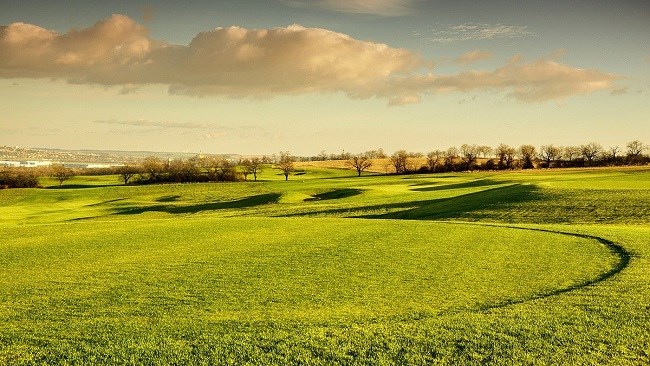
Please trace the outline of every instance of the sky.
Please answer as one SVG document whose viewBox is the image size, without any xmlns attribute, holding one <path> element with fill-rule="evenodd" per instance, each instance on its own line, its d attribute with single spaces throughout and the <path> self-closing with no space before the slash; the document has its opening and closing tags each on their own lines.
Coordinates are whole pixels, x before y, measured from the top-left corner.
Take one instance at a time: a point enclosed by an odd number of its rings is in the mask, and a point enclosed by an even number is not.
<svg viewBox="0 0 650 366">
<path fill-rule="evenodd" d="M 0 2 L 0 145 L 51 148 L 258 154 L 270 154 L 285 151 L 304 156 L 345 151 L 359 152 L 382 147 L 387 153 L 400 149 L 422 152 L 474 143 L 484 145 L 577 145 L 595 141 L 607 148 L 637 139 L 650 144 L 650 1 L 552 0 L 548 1 L 504 0 L 491 1 L 443 0 L 202 0 L 189 2 L 169 1 L 4 1 Z"/>
</svg>

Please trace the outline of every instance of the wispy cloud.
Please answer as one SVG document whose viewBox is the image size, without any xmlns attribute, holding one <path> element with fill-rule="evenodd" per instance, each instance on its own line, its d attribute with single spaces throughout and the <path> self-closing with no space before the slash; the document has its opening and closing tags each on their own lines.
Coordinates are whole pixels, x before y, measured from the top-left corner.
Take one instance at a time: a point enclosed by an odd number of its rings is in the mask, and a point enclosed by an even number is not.
<svg viewBox="0 0 650 366">
<path fill-rule="evenodd" d="M 423 33 L 427 40 L 440 43 L 449 43 L 462 41 L 481 40 L 503 39 L 516 38 L 535 35 L 535 33 L 529 30 L 527 26 L 499 24 L 466 23 L 458 25 L 454 25 L 444 29 L 434 29 L 429 32 Z"/>
<path fill-rule="evenodd" d="M 492 53 L 487 51 L 483 51 L 476 49 L 478 50 L 471 51 L 463 54 L 455 59 L 454 62 L 463 65 L 469 65 L 483 60 L 487 60 L 492 57 Z"/>
<path fill-rule="evenodd" d="M 434 74 L 431 62 L 406 49 L 394 48 L 384 44 L 354 39 L 348 35 L 327 30 L 293 25 L 284 28 L 252 29 L 237 27 L 218 28 L 198 34 L 187 46 L 168 44 L 149 38 L 147 29 L 125 16 L 114 15 L 88 28 L 61 34 L 30 24 L 18 23 L 0 27 L 0 78 L 33 78 L 62 79 L 72 83 L 122 87 L 122 93 L 134 92 L 140 86 L 151 84 L 167 85 L 170 93 L 194 96 L 216 96 L 261 98 L 312 93 L 341 93 L 356 99 L 385 98 L 391 106 L 421 102 L 423 95 L 446 92 L 503 91 L 522 102 L 540 102 L 603 90 L 613 90 L 618 76 L 598 70 L 587 70 L 546 59 L 525 63 L 521 56 L 515 56 L 503 66 L 492 71 L 471 71 L 446 75 Z M 210 129 L 206 124 L 140 120 L 131 121 L 105 120 L 98 123 L 127 126 L 186 129 Z M 480 31 L 487 29 L 464 25 L 455 31 L 483 34 L 483 38 L 521 34 L 516 31 Z M 478 50 L 459 57 L 458 62 L 469 63 L 489 57 L 486 52 Z"/>
<path fill-rule="evenodd" d="M 420 0 L 310 0 L 279 0 L 283 4 L 294 7 L 308 7 L 312 6 L 340 12 L 362 14 L 370 14 L 388 17 L 403 16 L 414 13 L 414 4 Z"/>
<path fill-rule="evenodd" d="M 172 122 L 150 121 L 145 119 L 139 120 L 120 120 L 111 119 L 107 120 L 97 120 L 93 123 L 124 126 L 147 127 L 171 128 L 186 129 L 208 129 L 214 127 L 206 124 L 202 124 L 189 122 Z"/>
</svg>

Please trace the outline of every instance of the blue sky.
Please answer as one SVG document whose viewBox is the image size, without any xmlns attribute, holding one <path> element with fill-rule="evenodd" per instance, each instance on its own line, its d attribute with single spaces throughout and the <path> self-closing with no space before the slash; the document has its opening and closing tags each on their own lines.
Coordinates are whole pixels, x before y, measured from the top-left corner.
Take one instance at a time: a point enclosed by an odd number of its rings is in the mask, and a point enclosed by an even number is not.
<svg viewBox="0 0 650 366">
<path fill-rule="evenodd" d="M 0 51 L 0 144 L 43 147 L 265 154 L 286 150 L 305 155 L 326 151 L 360 151 L 381 147 L 388 151 L 402 148 L 422 152 L 464 143 L 555 144 L 568 146 L 597 140 L 606 146 L 621 145 L 636 138 L 650 142 L 650 42 L 650 4 L 645 1 L 542 1 L 314 0 L 270 0 L 266 1 L 127 2 L 56 1 L 2 2 L 0 14 L 4 42 Z M 235 41 L 238 52 L 224 51 Z"/>
</svg>

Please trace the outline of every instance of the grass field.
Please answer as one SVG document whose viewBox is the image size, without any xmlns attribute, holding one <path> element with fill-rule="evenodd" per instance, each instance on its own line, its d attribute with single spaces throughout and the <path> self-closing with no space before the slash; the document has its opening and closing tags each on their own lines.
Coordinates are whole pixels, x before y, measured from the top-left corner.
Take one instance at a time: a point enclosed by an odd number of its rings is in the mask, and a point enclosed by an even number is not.
<svg viewBox="0 0 650 366">
<path fill-rule="evenodd" d="M 650 168 L 639 168 L 389 176 L 370 175 L 356 178 L 354 171 L 307 165 L 286 183 L 278 173 L 267 168 L 256 182 L 120 186 L 116 176 L 74 178 L 58 189 L 53 181 L 43 181 L 44 189 L 0 189 L 0 364 L 433 364 L 650 364 Z"/>
</svg>

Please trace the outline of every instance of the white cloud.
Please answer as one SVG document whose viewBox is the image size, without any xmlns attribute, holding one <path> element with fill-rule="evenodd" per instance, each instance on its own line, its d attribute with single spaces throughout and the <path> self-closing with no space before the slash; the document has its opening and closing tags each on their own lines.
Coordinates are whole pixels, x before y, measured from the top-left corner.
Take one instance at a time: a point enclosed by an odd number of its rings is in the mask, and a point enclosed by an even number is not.
<svg viewBox="0 0 650 366">
<path fill-rule="evenodd" d="M 285 28 L 249 29 L 238 27 L 219 28 L 198 34 L 187 46 L 167 44 L 149 38 L 147 30 L 126 16 L 115 15 L 87 28 L 60 34 L 31 24 L 15 23 L 0 28 L 0 78 L 34 78 L 63 79 L 71 83 L 119 86 L 125 94 L 147 84 L 167 85 L 171 94 L 261 98 L 310 93 L 343 93 L 352 98 L 385 98 L 391 106 L 421 102 L 422 95 L 446 92 L 502 91 L 522 102 L 539 102 L 602 90 L 613 90 L 617 76 L 596 70 L 586 70 L 544 59 L 524 64 L 521 56 L 515 56 L 502 67 L 492 71 L 470 71 L 448 75 L 435 75 L 429 63 L 411 51 L 373 42 L 358 40 L 344 34 L 322 29 L 293 25 Z M 203 128 L 199 125 L 144 121 L 103 121 L 114 124 L 182 128 Z M 465 63 L 487 58 L 489 54 L 476 50 L 457 59 Z M 482 27 L 464 24 L 457 29 L 475 31 Z"/>
<path fill-rule="evenodd" d="M 465 23 L 459 25 L 451 26 L 445 29 L 437 30 L 435 29 L 425 35 L 426 39 L 433 42 L 446 43 L 475 40 L 486 40 L 510 38 L 517 38 L 527 36 L 534 36 L 533 32 L 529 31 L 527 26 L 496 24 Z"/>
<path fill-rule="evenodd" d="M 430 86 L 434 92 L 450 92 L 454 91 L 465 92 L 487 90 L 506 91 L 508 95 L 522 102 L 543 102 L 551 100 L 560 100 L 573 95 L 585 94 L 601 90 L 612 90 L 613 82 L 621 77 L 599 71 L 576 68 L 552 61 L 542 59 L 529 63 L 523 63 L 520 58 L 516 58 L 505 65 L 493 71 L 468 71 L 453 75 L 440 76 L 431 81 Z"/>
</svg>

